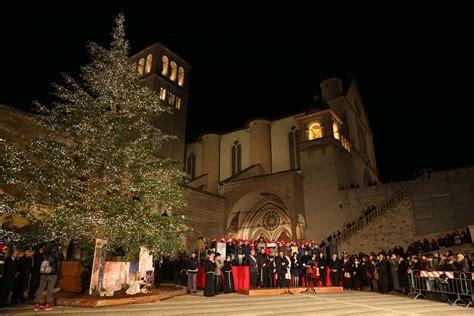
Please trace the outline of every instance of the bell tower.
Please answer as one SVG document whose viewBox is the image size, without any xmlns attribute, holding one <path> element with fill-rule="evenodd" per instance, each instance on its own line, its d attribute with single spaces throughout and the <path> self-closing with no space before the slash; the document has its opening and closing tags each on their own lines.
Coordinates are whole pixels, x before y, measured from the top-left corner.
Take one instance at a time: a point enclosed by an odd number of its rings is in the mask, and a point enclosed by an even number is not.
<svg viewBox="0 0 474 316">
<path fill-rule="evenodd" d="M 162 44 L 158 42 L 129 57 L 134 66 L 141 77 L 144 85 L 158 92 L 164 105 L 169 107 L 172 113 L 163 113 L 154 119 L 155 125 L 163 131 L 176 137 L 176 138 L 163 144 L 159 150 L 159 154 L 162 156 L 184 161 L 185 149 L 186 119 L 189 94 L 189 73 L 191 66 L 183 59 Z"/>
</svg>

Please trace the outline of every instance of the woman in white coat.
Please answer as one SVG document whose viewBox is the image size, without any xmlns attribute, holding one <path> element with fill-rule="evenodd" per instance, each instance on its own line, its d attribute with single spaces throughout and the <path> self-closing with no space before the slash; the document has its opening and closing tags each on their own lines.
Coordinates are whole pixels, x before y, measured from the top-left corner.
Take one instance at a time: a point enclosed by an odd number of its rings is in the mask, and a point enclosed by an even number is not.
<svg viewBox="0 0 474 316">
<path fill-rule="evenodd" d="M 286 254 L 286 259 L 287 259 L 289 263 L 287 267 L 287 270 L 285 274 L 285 283 L 286 287 L 290 287 L 291 281 L 291 258 L 287 255 Z"/>
</svg>

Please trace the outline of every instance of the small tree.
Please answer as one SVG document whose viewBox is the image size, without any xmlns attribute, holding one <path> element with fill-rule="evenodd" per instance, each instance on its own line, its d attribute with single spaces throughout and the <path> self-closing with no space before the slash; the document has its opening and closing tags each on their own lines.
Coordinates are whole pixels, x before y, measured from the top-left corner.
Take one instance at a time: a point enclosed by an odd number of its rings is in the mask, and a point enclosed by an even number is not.
<svg viewBox="0 0 474 316">
<path fill-rule="evenodd" d="M 110 48 L 104 48 L 95 43 L 88 44 L 91 57 L 90 63 L 83 67 L 78 80 L 63 74 L 64 83 L 53 85 L 56 101 L 50 107 L 37 103 L 39 115 L 35 119 L 49 133 L 47 138 L 34 140 L 31 150 L 41 164 L 41 176 L 27 179 L 27 186 L 34 189 L 23 201 L 31 206 L 38 203 L 52 206 L 51 216 L 42 225 L 43 239 L 73 239 L 92 242 L 97 238 L 107 239 L 110 246 L 123 248 L 127 254 L 138 253 L 140 246 L 145 246 L 155 255 L 168 255 L 181 248 L 181 239 L 187 232 L 183 219 L 178 217 L 162 217 L 157 210 L 161 207 L 177 210 L 183 206 L 183 194 L 180 184 L 186 175 L 181 171 L 179 162 L 158 156 L 157 151 L 163 143 L 174 138 L 153 125 L 153 118 L 172 109 L 162 103 L 157 92 L 141 85 L 139 76 L 128 59 L 129 46 L 125 36 L 123 14 L 116 17 L 116 23 Z"/>
</svg>

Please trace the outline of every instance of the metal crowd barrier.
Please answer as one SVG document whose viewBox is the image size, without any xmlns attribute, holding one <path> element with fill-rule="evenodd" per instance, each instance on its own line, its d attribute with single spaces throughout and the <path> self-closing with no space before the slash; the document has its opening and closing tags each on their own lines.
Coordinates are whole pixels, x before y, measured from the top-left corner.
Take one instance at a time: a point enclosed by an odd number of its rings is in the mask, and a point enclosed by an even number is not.
<svg viewBox="0 0 474 316">
<path fill-rule="evenodd" d="M 474 298 L 472 273 L 468 273 L 452 271 L 434 271 L 414 270 L 409 273 L 410 288 L 411 290 L 408 296 L 415 295 L 414 300 L 421 296 L 425 298 L 427 294 L 437 294 L 441 296 L 444 295 L 450 301 L 454 300 L 453 305 L 461 302 L 468 307 L 472 306 Z"/>
</svg>

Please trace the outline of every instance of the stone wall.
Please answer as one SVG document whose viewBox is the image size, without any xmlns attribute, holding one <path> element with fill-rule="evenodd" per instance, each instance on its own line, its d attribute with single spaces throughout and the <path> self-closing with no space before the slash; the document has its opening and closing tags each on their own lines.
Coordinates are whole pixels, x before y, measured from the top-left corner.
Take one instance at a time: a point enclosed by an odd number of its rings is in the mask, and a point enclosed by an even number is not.
<svg viewBox="0 0 474 316">
<path fill-rule="evenodd" d="M 223 198 L 217 195 L 198 190 L 190 187 L 185 187 L 184 195 L 187 203 L 187 206 L 177 213 L 186 217 L 189 221 L 188 225 L 193 228 L 193 232 L 191 238 L 188 239 L 186 247 L 190 250 L 196 248 L 196 242 L 199 237 L 213 238 L 222 235 L 224 230 L 224 214 L 225 202 Z"/>
<path fill-rule="evenodd" d="M 421 178 L 411 182 L 410 189 L 413 201 L 413 206 L 417 231 L 419 235 L 424 235 L 465 227 L 474 223 L 474 167 L 469 168 L 456 169 L 428 174 Z"/>
<path fill-rule="evenodd" d="M 405 248 L 408 244 L 416 239 L 416 232 L 411 200 L 410 196 L 406 196 L 396 205 L 392 208 L 388 210 L 364 228 L 342 243 L 339 247 L 338 251 L 359 252 L 367 253 L 390 249 L 399 244 Z"/>
</svg>

